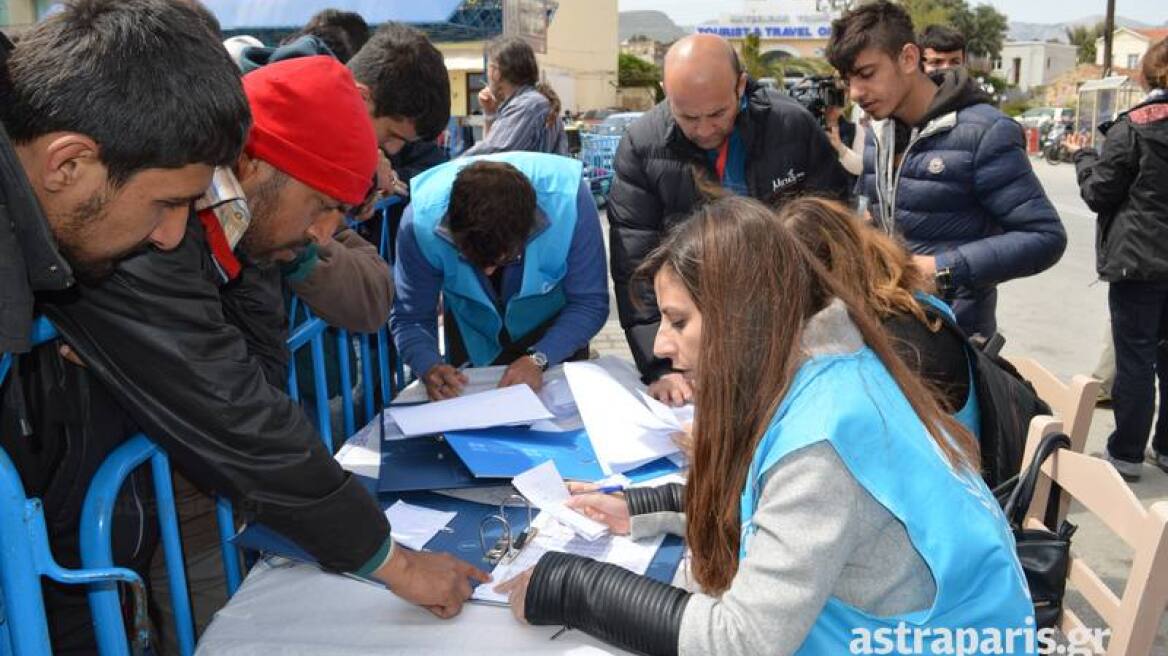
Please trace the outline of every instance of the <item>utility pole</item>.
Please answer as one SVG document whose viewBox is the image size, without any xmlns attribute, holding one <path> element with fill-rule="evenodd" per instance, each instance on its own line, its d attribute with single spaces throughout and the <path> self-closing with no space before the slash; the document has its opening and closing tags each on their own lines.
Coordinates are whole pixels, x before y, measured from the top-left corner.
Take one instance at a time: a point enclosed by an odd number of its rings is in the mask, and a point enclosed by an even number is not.
<svg viewBox="0 0 1168 656">
<path fill-rule="evenodd" d="M 1103 62 L 1102 75 L 1103 78 L 1109 77 L 1112 72 L 1112 52 L 1113 38 L 1115 27 L 1115 0 L 1107 0 L 1107 8 L 1105 22 Z"/>
</svg>

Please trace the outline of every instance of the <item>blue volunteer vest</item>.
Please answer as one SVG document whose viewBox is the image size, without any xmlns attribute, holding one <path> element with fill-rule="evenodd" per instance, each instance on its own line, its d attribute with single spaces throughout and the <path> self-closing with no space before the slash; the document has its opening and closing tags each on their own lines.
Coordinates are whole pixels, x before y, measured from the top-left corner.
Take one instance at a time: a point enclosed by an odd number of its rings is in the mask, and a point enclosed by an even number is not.
<svg viewBox="0 0 1168 656">
<path fill-rule="evenodd" d="M 498 333 L 505 327 L 511 338 L 517 340 L 559 313 L 567 303 L 562 283 L 567 271 L 567 260 L 577 219 L 577 195 L 582 177 L 582 163 L 576 160 L 542 153 L 513 152 L 459 159 L 428 170 L 414 179 L 411 203 L 415 233 L 420 252 L 431 265 L 443 272 L 444 301 L 455 317 L 470 359 L 474 366 L 490 365 L 502 351 Z M 528 241 L 524 252 L 521 288 L 506 304 L 503 317 L 479 279 L 478 270 L 463 259 L 457 248 L 438 231 L 447 211 L 451 187 L 458 172 L 466 165 L 482 160 L 502 162 L 512 165 L 525 175 L 534 187 L 538 206 L 550 225 Z"/>
<path fill-rule="evenodd" d="M 745 558 L 755 529 L 752 520 L 767 472 L 787 453 L 826 439 L 859 483 L 906 527 L 908 536 L 932 572 L 937 590 L 932 608 L 894 617 L 875 617 L 831 596 L 797 653 L 801 655 L 855 653 L 849 648 L 864 632 L 869 636 L 895 630 L 902 621 L 908 628 L 997 630 L 1005 640 L 1007 630 L 1033 630 L 1033 606 L 1007 523 L 994 498 L 977 474 L 952 469 L 876 354 L 867 347 L 853 353 L 812 357 L 800 367 L 755 453 L 741 500 L 742 534 L 740 559 Z M 918 654 L 944 653 L 945 644 L 926 637 Z M 1025 639 L 1016 638 L 1016 651 L 1003 653 L 1027 653 Z"/>
</svg>

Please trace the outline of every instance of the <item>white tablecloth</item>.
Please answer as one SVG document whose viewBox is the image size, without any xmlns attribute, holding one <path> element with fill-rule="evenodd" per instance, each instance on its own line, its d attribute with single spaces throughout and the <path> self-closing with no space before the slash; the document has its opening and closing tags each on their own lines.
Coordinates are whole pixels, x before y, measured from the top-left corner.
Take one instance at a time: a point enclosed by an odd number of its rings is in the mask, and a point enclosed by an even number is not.
<svg viewBox="0 0 1168 656">
<path fill-rule="evenodd" d="M 460 615 L 451 620 L 442 620 L 379 587 L 339 575 L 328 574 L 311 565 L 287 563 L 279 559 L 281 566 L 262 562 L 250 571 L 234 597 L 218 613 L 199 641 L 197 654 L 263 655 L 276 654 L 570 654 L 574 656 L 628 653 L 604 644 L 578 631 L 567 631 L 554 640 L 550 639 L 561 627 L 534 627 L 517 623 L 508 608 L 471 603 L 465 605 Z M 371 463 L 355 467 L 346 462 L 346 449 L 337 454 L 345 467 L 376 478 L 378 466 Z M 684 562 L 673 583 L 687 588 Z"/>
</svg>

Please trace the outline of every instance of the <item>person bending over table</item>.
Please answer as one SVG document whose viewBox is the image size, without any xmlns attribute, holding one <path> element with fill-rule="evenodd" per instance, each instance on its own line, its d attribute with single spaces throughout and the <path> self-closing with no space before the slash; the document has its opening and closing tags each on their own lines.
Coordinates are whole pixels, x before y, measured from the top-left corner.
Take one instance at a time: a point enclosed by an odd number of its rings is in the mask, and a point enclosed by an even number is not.
<svg viewBox="0 0 1168 656">
<path fill-rule="evenodd" d="M 597 211 L 578 161 L 554 155 L 519 152 L 461 159 L 431 169 L 415 178 L 412 199 L 399 228 L 395 274 L 397 291 L 391 316 L 391 329 L 402 359 L 421 377 L 432 400 L 457 397 L 467 380 L 456 366 L 509 365 L 499 386 L 524 383 L 539 392 L 543 372 L 552 364 L 587 357 L 589 340 L 601 329 L 608 317 L 607 273 Z M 445 306 L 449 351 L 445 363 L 438 350 L 437 321 L 439 292 Z"/>
<path fill-rule="evenodd" d="M 936 401 L 896 354 L 879 323 L 765 207 L 750 199 L 728 198 L 704 206 L 646 260 L 639 271 L 652 278 L 663 317 L 653 348 L 657 356 L 667 357 L 691 379 L 698 399 L 688 485 L 629 490 L 623 498 L 598 494 L 576 495 L 573 506 L 635 538 L 665 531 L 684 533 L 692 553 L 692 573 L 702 591 L 691 593 L 608 564 L 564 553 L 546 553 L 534 568 L 501 585 L 518 619 L 534 624 L 562 624 L 643 654 L 846 654 L 886 631 L 928 629 L 931 635 L 960 628 L 1008 636 L 1034 630 L 1033 609 L 1006 522 L 978 472 L 978 443 Z"/>
</svg>

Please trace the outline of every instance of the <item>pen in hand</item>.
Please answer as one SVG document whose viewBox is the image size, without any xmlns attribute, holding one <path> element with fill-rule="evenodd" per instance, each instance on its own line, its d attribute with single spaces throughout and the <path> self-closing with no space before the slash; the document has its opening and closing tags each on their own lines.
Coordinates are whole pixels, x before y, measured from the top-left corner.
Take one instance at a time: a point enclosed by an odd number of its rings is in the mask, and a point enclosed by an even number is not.
<svg viewBox="0 0 1168 656">
<path fill-rule="evenodd" d="M 610 485 L 608 486 L 602 486 L 595 489 L 576 491 L 571 492 L 573 496 L 585 494 L 613 494 L 625 492 L 625 486 L 621 485 Z"/>
</svg>

